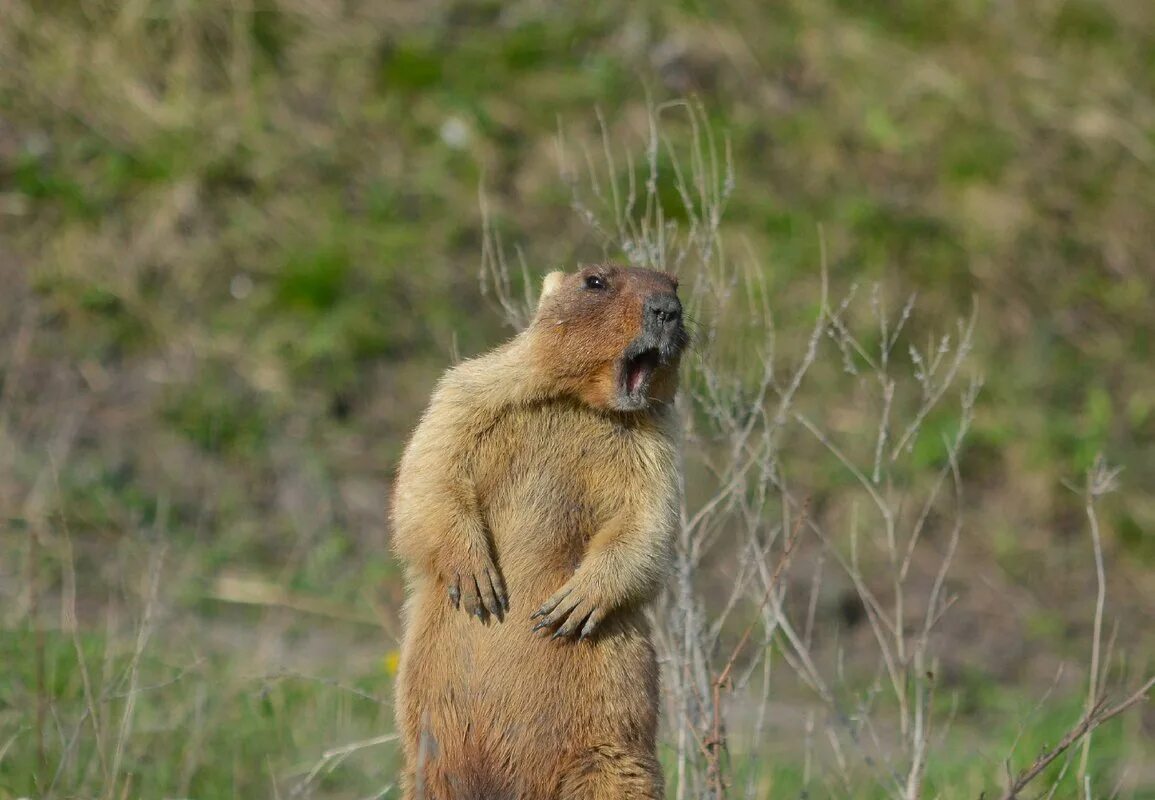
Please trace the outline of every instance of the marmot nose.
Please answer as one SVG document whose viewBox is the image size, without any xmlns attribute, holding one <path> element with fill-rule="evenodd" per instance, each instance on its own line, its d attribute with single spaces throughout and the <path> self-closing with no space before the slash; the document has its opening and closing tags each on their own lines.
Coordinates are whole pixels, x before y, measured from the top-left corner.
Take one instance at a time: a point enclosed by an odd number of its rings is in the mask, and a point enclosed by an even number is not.
<svg viewBox="0 0 1155 800">
<path fill-rule="evenodd" d="M 644 311 L 647 322 L 652 320 L 664 325 L 679 320 L 682 313 L 682 306 L 677 296 L 671 293 L 649 295 L 644 304 Z"/>
</svg>

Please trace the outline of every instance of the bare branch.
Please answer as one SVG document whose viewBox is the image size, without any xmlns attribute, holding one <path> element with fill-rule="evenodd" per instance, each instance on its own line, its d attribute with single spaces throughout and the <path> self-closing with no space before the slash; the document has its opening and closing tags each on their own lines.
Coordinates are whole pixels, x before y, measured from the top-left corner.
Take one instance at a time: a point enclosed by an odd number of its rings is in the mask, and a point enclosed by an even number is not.
<svg viewBox="0 0 1155 800">
<path fill-rule="evenodd" d="M 1002 800 L 1016 800 L 1021 792 L 1058 758 L 1072 746 L 1078 743 L 1100 726 L 1147 699 L 1147 695 L 1155 685 L 1155 676 L 1151 676 L 1139 689 L 1122 701 L 1110 707 L 1101 697 L 1078 723 L 1067 732 L 1057 745 L 1050 749 L 1044 749 L 1031 765 L 1019 772 L 1010 783 L 1006 791 L 1002 796 Z"/>
</svg>

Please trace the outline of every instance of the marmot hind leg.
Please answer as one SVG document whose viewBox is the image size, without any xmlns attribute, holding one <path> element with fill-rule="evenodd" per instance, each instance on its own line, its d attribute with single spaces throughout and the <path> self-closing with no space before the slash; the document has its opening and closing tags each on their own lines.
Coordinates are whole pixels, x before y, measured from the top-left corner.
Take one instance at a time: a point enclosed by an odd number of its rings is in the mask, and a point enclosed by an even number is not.
<svg viewBox="0 0 1155 800">
<path fill-rule="evenodd" d="M 608 745 L 595 748 L 577 756 L 562 778 L 558 800 L 662 800 L 664 788 L 661 766 L 657 760 L 648 754 L 629 751 L 617 746 Z"/>
</svg>

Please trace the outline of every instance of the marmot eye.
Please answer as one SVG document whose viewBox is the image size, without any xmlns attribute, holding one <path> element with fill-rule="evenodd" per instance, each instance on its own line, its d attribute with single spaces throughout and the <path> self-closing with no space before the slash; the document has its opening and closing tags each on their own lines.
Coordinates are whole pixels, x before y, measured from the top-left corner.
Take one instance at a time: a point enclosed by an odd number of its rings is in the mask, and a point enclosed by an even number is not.
<svg viewBox="0 0 1155 800">
<path fill-rule="evenodd" d="M 585 284 L 588 289 L 595 290 L 602 290 L 607 289 L 608 285 L 605 279 L 598 275 L 590 275 L 585 279 Z"/>
</svg>

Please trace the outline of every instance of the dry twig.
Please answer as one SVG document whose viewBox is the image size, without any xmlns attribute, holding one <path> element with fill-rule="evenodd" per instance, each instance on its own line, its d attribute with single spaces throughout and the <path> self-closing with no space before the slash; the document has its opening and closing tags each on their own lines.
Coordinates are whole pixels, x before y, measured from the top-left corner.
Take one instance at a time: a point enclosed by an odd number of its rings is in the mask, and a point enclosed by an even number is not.
<svg viewBox="0 0 1155 800">
<path fill-rule="evenodd" d="M 1071 728 L 1058 744 L 1052 748 L 1043 750 L 1030 765 L 1019 772 L 1009 784 L 1000 800 L 1016 800 L 1024 789 L 1069 748 L 1083 740 L 1105 723 L 1146 699 L 1148 694 L 1155 686 L 1155 675 L 1128 697 L 1114 705 L 1108 706 L 1105 698 L 1099 698 L 1092 707 L 1075 726 Z"/>
</svg>

